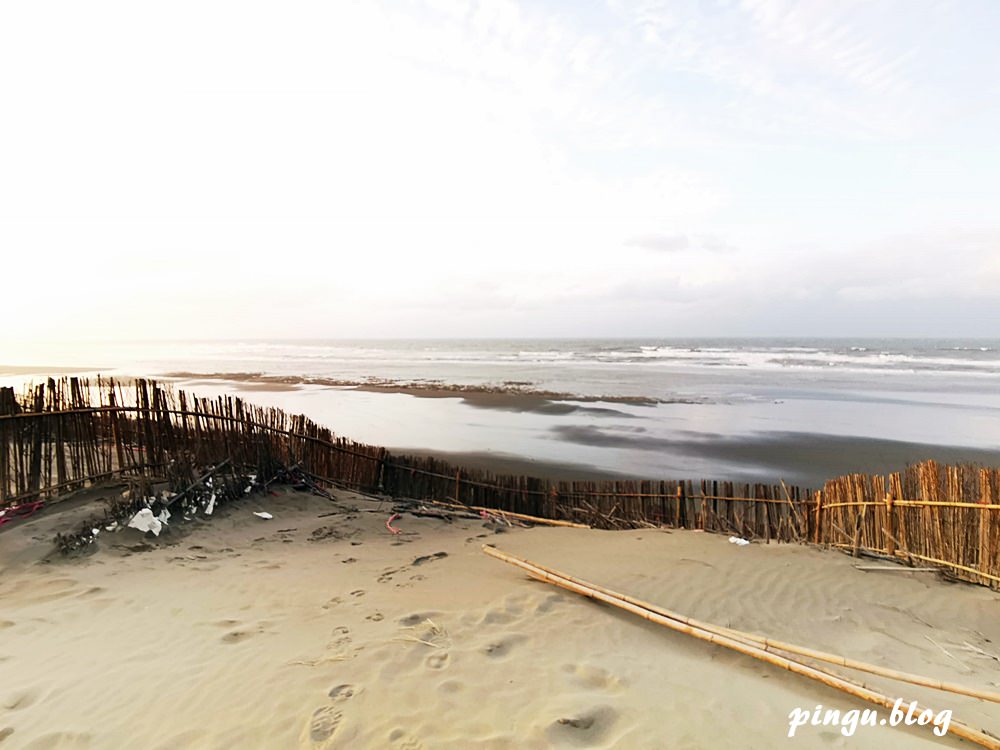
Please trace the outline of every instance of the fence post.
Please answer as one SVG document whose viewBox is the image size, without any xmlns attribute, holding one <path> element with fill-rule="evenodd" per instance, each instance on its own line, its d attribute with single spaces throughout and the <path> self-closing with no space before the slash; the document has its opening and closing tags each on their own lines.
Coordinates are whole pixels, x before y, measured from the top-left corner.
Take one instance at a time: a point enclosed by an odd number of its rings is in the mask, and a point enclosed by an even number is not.
<svg viewBox="0 0 1000 750">
<path fill-rule="evenodd" d="M 822 514 L 823 494 L 822 490 L 817 490 L 815 495 L 816 501 L 815 519 L 814 528 L 814 543 L 819 545 L 821 538 Z"/>
<path fill-rule="evenodd" d="M 980 513 L 980 523 L 978 545 L 978 569 L 985 574 L 990 566 L 991 558 L 990 531 L 994 518 L 989 509 L 985 508 Z M 985 506 L 993 503 L 990 481 L 990 471 L 984 468 L 979 470 L 980 478 L 980 495 L 979 502 Z M 980 580 L 989 585 L 993 585 L 988 577 Z"/>
<path fill-rule="evenodd" d="M 887 545 L 887 551 L 890 556 L 895 556 L 896 548 L 895 532 L 894 513 L 894 500 L 891 492 L 886 494 L 885 499 L 887 518 L 887 532 L 888 536 Z"/>
</svg>

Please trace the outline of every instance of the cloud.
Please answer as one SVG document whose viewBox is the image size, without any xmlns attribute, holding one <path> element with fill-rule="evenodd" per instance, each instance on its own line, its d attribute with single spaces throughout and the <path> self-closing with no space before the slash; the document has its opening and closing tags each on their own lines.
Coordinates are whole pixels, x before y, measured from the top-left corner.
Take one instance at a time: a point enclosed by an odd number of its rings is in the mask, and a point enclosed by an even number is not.
<svg viewBox="0 0 1000 750">
<path fill-rule="evenodd" d="M 614 0 L 568 11 L 558 5 L 503 0 L 324 3 L 307 0 L 283 11 L 219 0 L 184 2 L 167 14 L 118 0 L 98 0 L 86 6 L 65 2 L 54 25 L 40 6 L 23 3 L 0 29 L 0 68 L 24 73 L 0 78 L 0 98 L 19 116 L 0 120 L 0 141 L 14 144 L 0 172 L 0 244 L 10 278 L 32 278 L 46 258 L 46 291 L 58 304 L 39 305 L 34 288 L 12 285 L 3 300 L 10 309 L 27 311 L 17 327 L 27 337 L 103 329 L 114 300 L 116 336 L 203 335 L 552 335 L 771 332 L 825 325 L 819 313 L 865 310 L 873 331 L 894 302 L 932 304 L 944 327 L 961 332 L 970 324 L 954 310 L 990 311 L 1000 304 L 1000 233 L 981 218 L 996 213 L 1000 110 L 982 103 L 996 94 L 997 50 L 981 32 L 998 13 L 992 3 L 930 4 L 913 14 L 904 2 L 753 0 Z"/>
<path fill-rule="evenodd" d="M 696 235 L 692 236 L 678 233 L 668 234 L 650 234 L 631 237 L 625 242 L 627 246 L 640 248 L 658 253 L 674 254 L 689 251 L 697 252 L 722 253 L 731 252 L 735 250 L 733 246 L 721 238 L 713 235 Z"/>
<path fill-rule="evenodd" d="M 628 245 L 658 252 L 671 253 L 680 252 L 688 249 L 692 246 L 690 240 L 686 235 L 680 234 L 664 234 L 662 235 L 648 235 L 631 238 L 627 242 Z"/>
</svg>

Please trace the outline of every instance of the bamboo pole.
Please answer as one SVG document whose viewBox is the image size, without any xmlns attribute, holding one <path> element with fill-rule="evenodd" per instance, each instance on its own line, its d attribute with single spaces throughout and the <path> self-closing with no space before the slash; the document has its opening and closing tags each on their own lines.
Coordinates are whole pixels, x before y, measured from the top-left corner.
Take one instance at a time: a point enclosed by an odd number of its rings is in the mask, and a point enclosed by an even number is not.
<svg viewBox="0 0 1000 750">
<path fill-rule="evenodd" d="M 923 561 L 953 568 L 978 576 L 984 577 L 996 583 L 1000 583 L 1000 577 L 991 575 L 976 569 L 945 560 L 922 555 L 909 551 L 896 551 L 895 558 L 909 562 L 909 558 L 916 558 Z M 837 543 L 830 543 L 830 546 L 837 548 L 849 549 L 853 550 L 853 545 Z M 887 555 L 889 554 L 887 550 L 865 548 L 863 551 Z"/>
<path fill-rule="evenodd" d="M 548 519 L 515 512 L 481 506 L 476 506 L 433 500 L 425 500 L 430 504 L 462 510 L 469 510 L 484 511 L 498 515 L 505 516 L 534 523 L 553 526 L 587 529 L 591 529 L 591 527 L 585 524 L 555 519 Z"/>
<path fill-rule="evenodd" d="M 539 564 L 508 554 L 507 557 L 527 563 L 549 574 L 558 576 L 658 614 L 707 631 L 758 645 L 768 651 L 778 650 L 847 668 L 865 672 L 916 685 L 973 697 L 1000 704 L 1000 693 L 983 690 L 884 667 L 817 650 L 698 620 L 647 602 L 568 575 Z M 899 570 L 913 570 L 906 567 Z"/>
<path fill-rule="evenodd" d="M 792 659 L 771 653 L 760 647 L 743 642 L 732 637 L 712 632 L 660 614 L 625 600 L 619 595 L 606 594 L 587 583 L 578 583 L 561 573 L 549 572 L 534 564 L 483 544 L 483 550 L 486 554 L 523 569 L 538 579 L 619 608 L 676 631 L 744 654 L 814 680 L 853 696 L 890 709 L 895 707 L 897 701 L 863 685 Z M 953 719 L 948 730 L 960 737 L 992 750 L 1000 750 L 1000 739 Z M 908 710 L 913 703 L 900 702 Z"/>
</svg>

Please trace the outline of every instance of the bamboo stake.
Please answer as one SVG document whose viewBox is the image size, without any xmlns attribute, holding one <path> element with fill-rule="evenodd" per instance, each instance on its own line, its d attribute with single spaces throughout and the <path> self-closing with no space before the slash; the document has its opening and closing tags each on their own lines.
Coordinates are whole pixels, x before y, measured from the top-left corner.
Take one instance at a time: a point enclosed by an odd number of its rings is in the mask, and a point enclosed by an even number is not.
<svg viewBox="0 0 1000 750">
<path fill-rule="evenodd" d="M 846 693 L 887 708 L 893 708 L 897 703 L 892 698 L 850 680 L 786 657 L 771 653 L 762 648 L 723 634 L 715 633 L 656 612 L 626 600 L 622 595 L 604 593 L 590 584 L 576 581 L 560 573 L 550 572 L 530 562 L 483 544 L 483 550 L 486 554 L 523 569 L 541 580 L 619 608 L 671 629 L 717 645 L 728 648 L 822 683 Z M 960 737 L 992 750 L 1000 750 L 1000 739 L 952 719 L 949 731 Z M 901 703 L 908 710 L 912 703 Z"/>
</svg>

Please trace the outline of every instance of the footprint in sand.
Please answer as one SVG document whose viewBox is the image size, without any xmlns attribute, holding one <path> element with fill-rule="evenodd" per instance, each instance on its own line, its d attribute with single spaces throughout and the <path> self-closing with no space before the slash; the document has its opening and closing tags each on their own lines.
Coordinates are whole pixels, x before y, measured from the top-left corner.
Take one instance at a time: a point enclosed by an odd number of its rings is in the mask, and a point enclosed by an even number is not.
<svg viewBox="0 0 1000 750">
<path fill-rule="evenodd" d="M 377 579 L 377 583 L 386 583 L 392 580 L 394 575 L 400 571 L 400 569 L 385 569 L 380 575 Z"/>
<path fill-rule="evenodd" d="M 559 594 L 550 594 L 543 601 L 536 606 L 535 612 L 542 614 L 551 611 L 556 605 L 564 600 L 563 596 Z"/>
<path fill-rule="evenodd" d="M 437 552 L 430 555 L 420 556 L 414 559 L 411 566 L 418 566 L 422 564 L 447 557 L 449 553 L 441 551 L 442 552 Z"/>
<path fill-rule="evenodd" d="M 338 728 L 342 720 L 343 716 L 341 712 L 332 706 L 324 706 L 315 710 L 310 721 L 309 728 L 309 736 L 311 741 L 315 743 L 325 742 L 331 738 Z"/>
<path fill-rule="evenodd" d="M 431 669 L 438 670 L 443 669 L 448 665 L 450 658 L 448 652 L 441 652 L 429 655 L 425 661 L 426 666 Z"/>
<path fill-rule="evenodd" d="M 490 610 L 483 616 L 482 623 L 493 625 L 499 624 L 501 625 L 510 623 L 517 619 L 515 614 L 504 610 L 494 609 L 495 610 Z"/>
<path fill-rule="evenodd" d="M 344 626 L 339 626 L 334 628 L 331 634 L 333 637 L 328 647 L 331 648 L 340 648 L 345 647 L 351 644 L 352 640 L 349 629 Z"/>
<path fill-rule="evenodd" d="M 398 728 L 389 733 L 388 741 L 401 750 L 423 750 L 424 747 L 422 743 L 411 735 L 408 735 L 405 730 Z"/>
<path fill-rule="evenodd" d="M 15 622 L 10 620 L 0 620 L 0 630 L 1 630 L 15 626 Z"/>
<path fill-rule="evenodd" d="M 334 597 L 329 600 L 323 605 L 322 604 L 322 609 L 327 610 L 332 609 L 344 601 L 339 597 Z"/>
<path fill-rule="evenodd" d="M 411 627 L 434 617 L 438 617 L 441 613 L 434 611 L 436 612 L 424 612 L 414 613 L 403 617 L 398 620 L 399 624 L 406 627 Z"/>
<path fill-rule="evenodd" d="M 525 639 L 525 636 L 516 635 L 512 635 L 490 643 L 481 650 L 483 654 L 491 658 L 496 659 L 502 658 L 508 655 L 514 646 Z"/>
<path fill-rule="evenodd" d="M 6 727 L 0 730 L 0 742 L 2 742 L 9 736 L 14 733 L 14 729 L 10 727 Z"/>
<path fill-rule="evenodd" d="M 253 634 L 246 631 L 234 630 L 222 636 L 221 641 L 228 644 L 232 644 L 239 643 L 250 638 Z"/>
<path fill-rule="evenodd" d="M 374 622 L 378 622 L 383 621 L 384 617 L 380 612 L 376 612 L 367 616 L 365 619 Z"/>
<path fill-rule="evenodd" d="M 438 689 L 442 692 L 447 693 L 457 693 L 464 690 L 464 685 L 462 682 L 455 680 L 447 680 L 442 682 L 438 685 Z"/>
<path fill-rule="evenodd" d="M 620 678 L 601 668 L 585 665 L 567 664 L 562 667 L 563 672 L 567 673 L 571 681 L 581 687 L 589 689 L 611 693 L 619 693 L 623 688 L 624 684 Z"/>
<path fill-rule="evenodd" d="M 352 597 L 361 597 L 365 595 L 367 591 L 363 590 L 356 590 L 351 592 L 350 591 Z"/>
<path fill-rule="evenodd" d="M 3 708 L 9 711 L 21 710 L 29 707 L 37 701 L 39 695 L 36 691 L 28 690 L 23 690 L 18 692 L 14 693 L 4 700 Z"/>
<path fill-rule="evenodd" d="M 347 564 L 353 563 L 357 562 L 356 558 L 350 557 L 341 561 L 342 563 Z"/>
<path fill-rule="evenodd" d="M 553 746 L 560 747 L 570 746 L 577 747 L 588 747 L 603 744 L 607 734 L 618 718 L 618 712 L 609 706 L 599 706 L 573 716 L 559 718 L 549 726 L 546 733 Z"/>
<path fill-rule="evenodd" d="M 234 644 L 242 642 L 266 631 L 267 622 L 261 621 L 256 627 L 248 626 L 232 630 L 221 637 L 221 642 L 229 644 Z M 213 624 L 224 627 L 230 627 L 241 624 L 236 620 L 222 620 Z"/>
<path fill-rule="evenodd" d="M 361 689 L 351 684 L 342 684 L 331 688 L 328 694 L 331 699 L 341 702 L 348 700 L 358 693 Z"/>
</svg>

